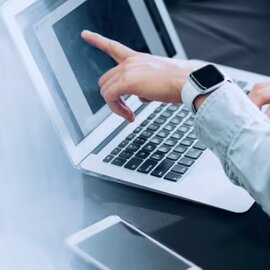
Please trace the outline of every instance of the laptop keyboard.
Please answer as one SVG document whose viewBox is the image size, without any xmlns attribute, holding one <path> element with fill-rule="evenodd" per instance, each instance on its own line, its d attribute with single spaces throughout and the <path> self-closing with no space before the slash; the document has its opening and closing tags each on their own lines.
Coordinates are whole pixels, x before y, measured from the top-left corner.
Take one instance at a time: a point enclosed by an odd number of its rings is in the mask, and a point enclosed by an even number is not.
<svg viewBox="0 0 270 270">
<path fill-rule="evenodd" d="M 206 149 L 205 145 L 200 142 L 195 135 L 193 126 L 194 122 L 194 117 L 184 105 L 169 104 L 161 104 L 158 108 L 130 134 L 126 138 L 126 139 L 118 145 L 103 161 L 121 167 L 144 174 L 148 174 L 155 177 L 170 181 L 177 182 L 183 177 L 196 162 Z M 248 83 L 242 81 L 236 82 L 243 90 Z"/>
<path fill-rule="evenodd" d="M 199 142 L 194 132 L 193 126 L 194 118 L 190 112 L 182 105 L 170 105 L 162 104 L 144 121 L 122 142 L 104 159 L 104 162 L 113 164 L 113 165 L 123 167 L 129 170 L 137 171 L 143 174 L 149 174 L 155 177 L 177 182 L 182 178 L 201 155 L 207 149 L 203 144 Z"/>
</svg>

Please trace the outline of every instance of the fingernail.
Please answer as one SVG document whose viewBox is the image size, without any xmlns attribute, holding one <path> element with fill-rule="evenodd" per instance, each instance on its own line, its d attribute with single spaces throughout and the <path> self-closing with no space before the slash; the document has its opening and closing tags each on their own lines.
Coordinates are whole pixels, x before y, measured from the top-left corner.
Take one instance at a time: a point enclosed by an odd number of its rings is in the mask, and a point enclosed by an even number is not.
<svg viewBox="0 0 270 270">
<path fill-rule="evenodd" d="M 81 36 L 84 36 L 85 35 L 87 30 L 84 30 L 81 32 Z"/>
<path fill-rule="evenodd" d="M 81 32 L 81 36 L 84 37 L 86 35 L 88 35 L 92 33 L 93 32 L 91 32 L 88 30 L 84 30 Z"/>
<path fill-rule="evenodd" d="M 88 30 L 86 29 L 81 32 L 83 33 L 87 33 L 85 34 L 90 33 L 92 33 Z"/>
</svg>

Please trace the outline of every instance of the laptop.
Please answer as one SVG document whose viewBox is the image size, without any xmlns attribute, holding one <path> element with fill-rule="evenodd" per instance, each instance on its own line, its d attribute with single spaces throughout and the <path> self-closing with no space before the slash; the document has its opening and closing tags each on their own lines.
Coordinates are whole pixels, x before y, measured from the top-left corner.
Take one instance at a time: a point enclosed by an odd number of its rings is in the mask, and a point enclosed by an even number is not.
<svg viewBox="0 0 270 270">
<path fill-rule="evenodd" d="M 85 29 L 95 31 L 120 42 L 138 51 L 179 59 L 186 59 L 186 53 L 177 35 L 166 8 L 162 0 L 37 0 L 12 0 L 1 6 L 1 14 L 23 60 L 38 93 L 74 166 L 85 173 L 116 182 L 238 213 L 242 213 L 248 210 L 254 202 L 251 196 L 242 188 L 232 184 L 224 173 L 219 161 L 197 138 L 193 128 L 194 118 L 184 105 L 154 102 L 149 104 L 142 104 L 138 98 L 133 96 L 125 97 L 127 103 L 136 113 L 136 121 L 130 124 L 111 112 L 100 94 L 97 81 L 103 73 L 115 66 L 115 62 L 105 54 L 85 43 L 80 37 L 80 32 Z M 240 87 L 247 91 L 258 81 L 265 81 L 268 77 L 227 67 L 220 66 L 227 74 L 236 79 Z"/>
</svg>

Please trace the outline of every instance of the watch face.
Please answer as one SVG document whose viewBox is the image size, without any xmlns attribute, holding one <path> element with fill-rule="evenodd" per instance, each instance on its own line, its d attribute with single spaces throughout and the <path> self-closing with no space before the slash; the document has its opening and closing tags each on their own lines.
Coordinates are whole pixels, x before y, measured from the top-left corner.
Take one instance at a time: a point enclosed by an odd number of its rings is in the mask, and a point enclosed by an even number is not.
<svg viewBox="0 0 270 270">
<path fill-rule="evenodd" d="M 191 72 L 190 79 L 203 91 L 205 91 L 220 83 L 224 81 L 224 76 L 215 66 L 211 65 L 208 65 L 204 67 L 192 73 Z"/>
</svg>

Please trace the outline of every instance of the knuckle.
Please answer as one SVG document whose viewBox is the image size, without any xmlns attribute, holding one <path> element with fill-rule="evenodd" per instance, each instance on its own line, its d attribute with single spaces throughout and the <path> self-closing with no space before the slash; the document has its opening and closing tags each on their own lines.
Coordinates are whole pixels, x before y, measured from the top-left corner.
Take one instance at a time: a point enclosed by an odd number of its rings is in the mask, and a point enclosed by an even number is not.
<svg viewBox="0 0 270 270">
<path fill-rule="evenodd" d="M 110 91 L 104 91 L 102 92 L 103 98 L 107 101 L 111 100 L 110 99 L 110 95 L 111 97 Z"/>
</svg>

